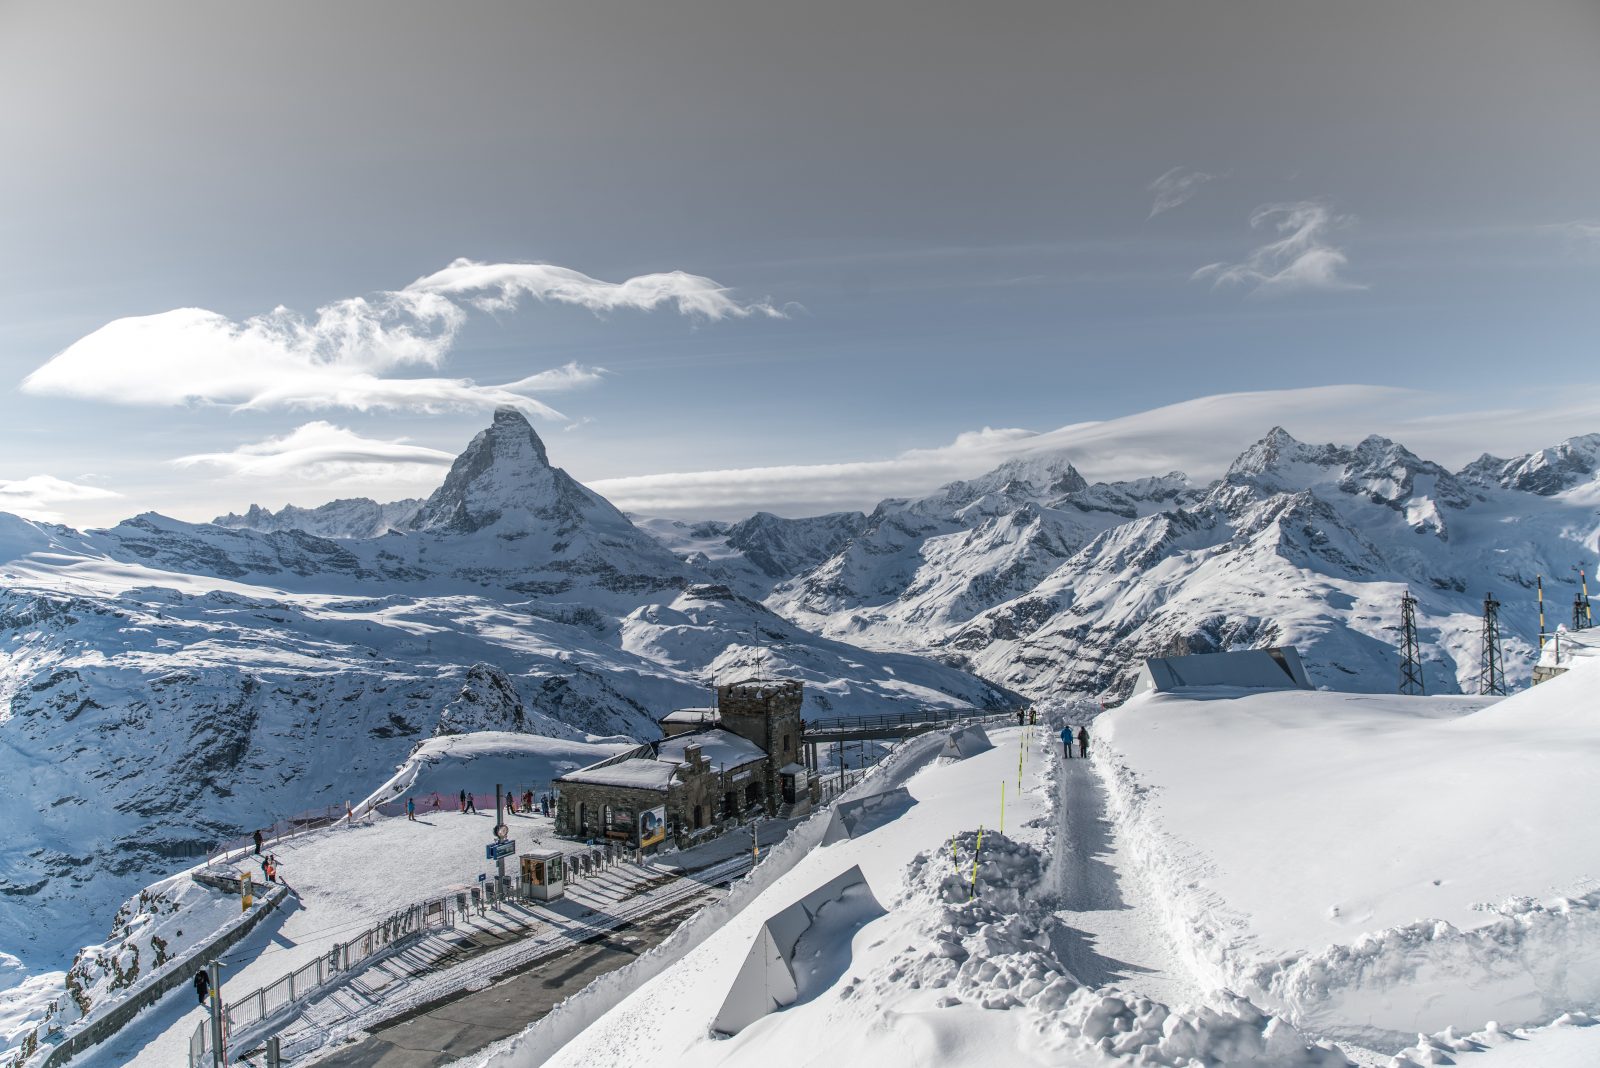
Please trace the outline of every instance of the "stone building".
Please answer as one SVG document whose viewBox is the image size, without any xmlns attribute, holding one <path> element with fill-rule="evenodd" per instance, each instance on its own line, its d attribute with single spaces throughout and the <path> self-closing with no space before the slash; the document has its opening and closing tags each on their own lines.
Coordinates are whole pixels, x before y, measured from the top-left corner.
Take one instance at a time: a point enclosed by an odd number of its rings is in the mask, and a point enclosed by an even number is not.
<svg viewBox="0 0 1600 1068">
<path fill-rule="evenodd" d="M 709 709 L 678 709 L 659 720 L 666 737 L 558 778 L 557 832 L 580 837 L 608 838 L 633 847 L 652 848 L 669 836 L 682 843 L 707 832 L 759 815 L 791 815 L 809 809 L 816 786 L 800 762 L 802 684 L 794 681 L 752 680 L 717 686 L 717 706 Z"/>
</svg>

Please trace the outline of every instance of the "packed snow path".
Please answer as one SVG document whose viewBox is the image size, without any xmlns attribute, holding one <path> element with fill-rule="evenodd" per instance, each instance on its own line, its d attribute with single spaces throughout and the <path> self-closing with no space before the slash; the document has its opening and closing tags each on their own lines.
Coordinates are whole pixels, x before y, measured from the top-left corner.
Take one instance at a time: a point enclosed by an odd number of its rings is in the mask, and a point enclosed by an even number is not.
<svg viewBox="0 0 1600 1068">
<path fill-rule="evenodd" d="M 1057 835 L 1052 861 L 1054 885 L 1060 904 L 1058 915 L 1070 928 L 1063 940 L 1052 947 L 1079 981 L 1094 986 L 1114 984 L 1172 1005 L 1197 1002 L 1201 993 L 1188 970 L 1176 958 L 1125 855 L 1118 846 L 1106 808 L 1106 792 L 1088 759 L 1063 760 L 1059 751 L 1052 751 L 1057 783 Z"/>
</svg>

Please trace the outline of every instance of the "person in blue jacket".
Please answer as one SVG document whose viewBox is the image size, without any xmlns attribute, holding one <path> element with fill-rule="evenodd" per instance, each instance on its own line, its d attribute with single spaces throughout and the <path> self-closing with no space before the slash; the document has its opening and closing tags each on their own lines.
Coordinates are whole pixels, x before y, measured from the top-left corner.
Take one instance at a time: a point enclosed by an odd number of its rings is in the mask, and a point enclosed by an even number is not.
<svg viewBox="0 0 1600 1068">
<path fill-rule="evenodd" d="M 1072 758 L 1073 735 L 1071 725 L 1063 726 L 1060 736 L 1062 742 L 1065 756 L 1068 760 Z"/>
</svg>

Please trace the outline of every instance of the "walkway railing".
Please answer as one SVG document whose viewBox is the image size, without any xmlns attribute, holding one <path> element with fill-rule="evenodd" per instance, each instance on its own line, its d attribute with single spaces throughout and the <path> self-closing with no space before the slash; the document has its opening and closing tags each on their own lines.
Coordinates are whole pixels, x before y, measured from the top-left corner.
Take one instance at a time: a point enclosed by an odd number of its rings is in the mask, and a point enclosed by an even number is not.
<svg viewBox="0 0 1600 1068">
<path fill-rule="evenodd" d="M 927 709 L 911 712 L 870 716 L 847 717 L 807 723 L 802 738 L 803 742 L 817 742 L 833 740 L 844 736 L 859 737 L 878 732 L 884 737 L 899 736 L 959 723 L 1000 719 L 1015 720 L 1018 709 L 994 709 L 960 708 L 956 709 Z"/>
<path fill-rule="evenodd" d="M 224 1033 L 228 1039 L 246 1029 L 271 1019 L 289 1007 L 308 998 L 328 982 L 362 965 L 401 941 L 424 931 L 453 925 L 454 914 L 450 906 L 454 893 L 402 909 L 349 941 L 338 944 L 311 962 L 227 1005 L 224 1011 Z M 198 1025 L 189 1043 L 189 1068 L 201 1068 L 208 1063 L 212 1053 L 210 1023 L 208 1019 Z"/>
</svg>

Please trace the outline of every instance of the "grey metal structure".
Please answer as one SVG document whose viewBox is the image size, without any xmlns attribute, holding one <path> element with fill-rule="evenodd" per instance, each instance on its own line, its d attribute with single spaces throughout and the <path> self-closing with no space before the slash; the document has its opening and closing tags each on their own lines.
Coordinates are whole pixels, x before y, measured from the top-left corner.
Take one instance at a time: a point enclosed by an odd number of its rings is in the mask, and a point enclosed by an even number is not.
<svg viewBox="0 0 1600 1068">
<path fill-rule="evenodd" d="M 1402 621 L 1403 639 L 1401 675 L 1398 693 L 1404 695 L 1425 695 L 1425 687 L 1422 674 L 1415 612 L 1417 600 L 1407 591 L 1402 600 Z"/>
<path fill-rule="evenodd" d="M 1507 693 L 1504 677 L 1498 617 L 1500 603 L 1490 594 L 1486 594 L 1484 604 L 1481 665 L 1479 683 L 1479 694 L 1503 696 Z"/>
</svg>

